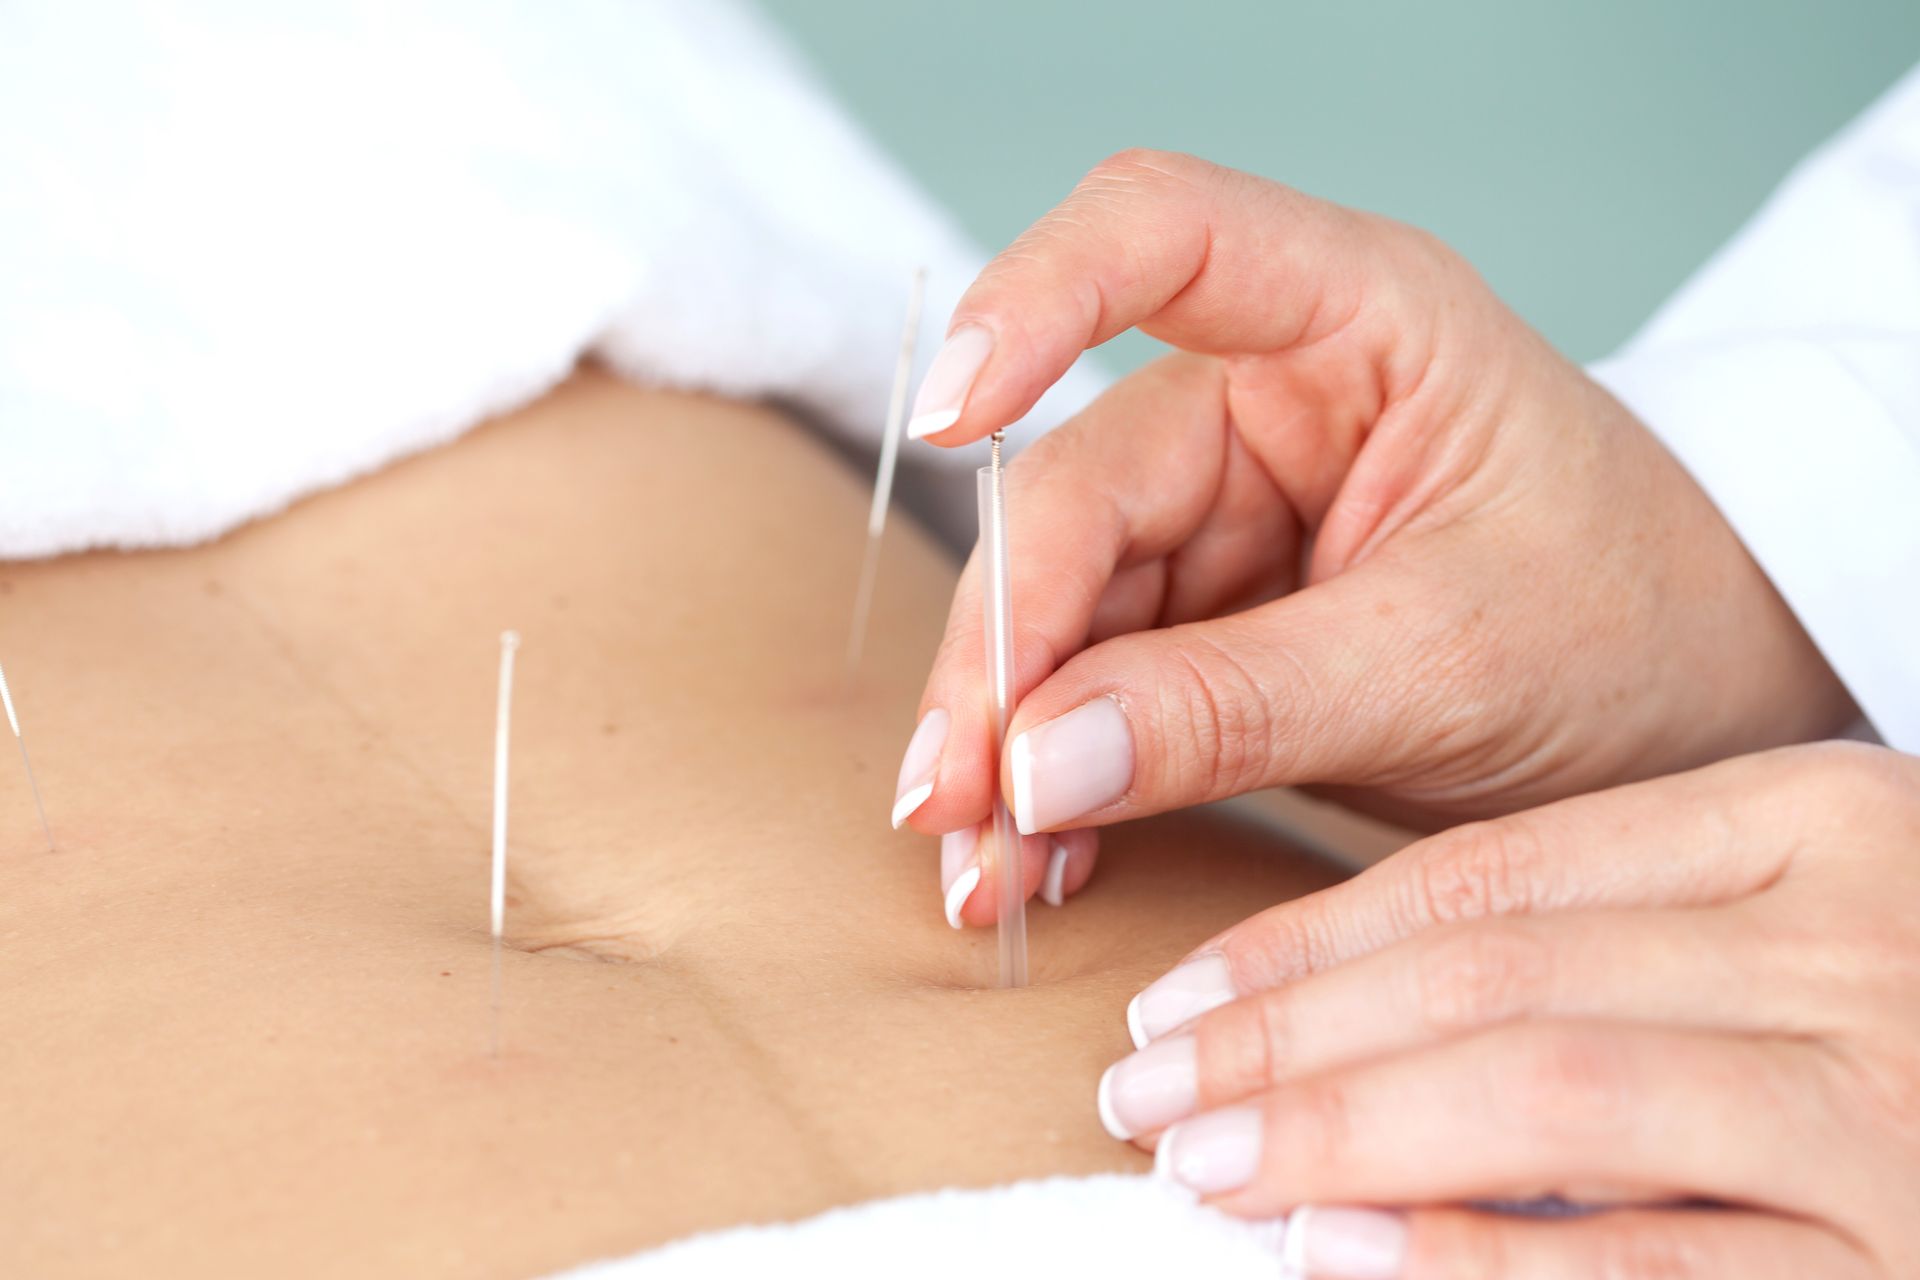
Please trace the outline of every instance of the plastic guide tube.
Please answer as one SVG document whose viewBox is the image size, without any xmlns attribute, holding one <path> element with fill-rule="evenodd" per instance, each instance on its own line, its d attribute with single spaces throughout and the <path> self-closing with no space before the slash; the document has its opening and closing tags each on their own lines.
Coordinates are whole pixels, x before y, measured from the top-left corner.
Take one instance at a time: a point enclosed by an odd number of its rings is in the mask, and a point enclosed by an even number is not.
<svg viewBox="0 0 1920 1280">
<path fill-rule="evenodd" d="M 1000 759 L 1010 713 L 1012 670 L 1012 621 L 1004 473 L 1001 463 L 1001 433 L 995 433 L 992 443 L 992 465 L 978 470 L 979 527 L 985 574 L 983 601 L 986 668 L 994 729 L 994 760 Z M 993 874 L 996 888 L 999 977 L 1000 987 L 1027 986 L 1027 960 L 1024 873 L 1019 834 L 996 784 L 992 814 L 994 845 Z"/>
</svg>

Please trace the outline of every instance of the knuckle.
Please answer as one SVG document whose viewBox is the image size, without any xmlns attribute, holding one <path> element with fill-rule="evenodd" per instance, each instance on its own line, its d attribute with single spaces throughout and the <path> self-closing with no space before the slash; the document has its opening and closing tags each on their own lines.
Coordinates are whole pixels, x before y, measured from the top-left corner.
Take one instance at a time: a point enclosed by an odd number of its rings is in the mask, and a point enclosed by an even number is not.
<svg viewBox="0 0 1920 1280">
<path fill-rule="evenodd" d="M 1850 741 L 1833 741 L 1785 749 L 1771 753 L 1763 766 L 1787 798 L 1788 820 L 1804 828 L 1822 830 L 1836 847 L 1857 847 L 1863 839 L 1906 844 L 1920 838 L 1920 760 L 1882 747 Z"/>
<path fill-rule="evenodd" d="M 1543 843 L 1533 823 L 1518 816 L 1458 826 L 1425 841 L 1414 861 L 1410 884 L 1416 899 L 1407 905 L 1413 920 L 1442 924 L 1527 912 L 1535 906 L 1548 864 Z"/>
<path fill-rule="evenodd" d="M 1506 1227 L 1491 1215 L 1447 1212 L 1415 1215 L 1409 1222 L 1406 1274 L 1428 1280 L 1520 1280 L 1513 1268 Z"/>
<path fill-rule="evenodd" d="M 1781 750 L 1772 759 L 1789 778 L 1821 800 L 1874 801 L 1895 787 L 1911 796 L 1914 780 L 1897 754 L 1859 742 L 1829 741 Z"/>
<path fill-rule="evenodd" d="M 1520 1037 L 1515 1051 L 1487 1075 L 1490 1106 L 1513 1115 L 1519 1123 L 1549 1139 L 1577 1142 L 1611 1137 L 1620 1131 L 1631 1111 L 1630 1083 L 1618 1041 L 1603 1033 L 1587 1033 L 1555 1028 L 1542 1030 Z"/>
<path fill-rule="evenodd" d="M 1860 1125 L 1883 1141 L 1890 1141 L 1906 1152 L 1920 1153 L 1920 1048 L 1906 1046 L 1871 1057 L 1835 1050 L 1828 1053 L 1824 1066 L 1823 1091 L 1829 1097 L 1850 1099 L 1848 1123 Z"/>
<path fill-rule="evenodd" d="M 1256 1002 L 1258 1025 L 1259 1062 L 1260 1080 L 1264 1082 L 1277 1082 L 1285 1071 L 1290 1058 L 1294 1039 L 1291 1012 L 1291 1002 L 1285 993 L 1271 993 Z"/>
<path fill-rule="evenodd" d="M 1252 926 L 1234 931 L 1223 940 L 1222 948 L 1234 973 L 1242 980 L 1241 990 L 1274 988 L 1327 968 L 1337 956 L 1334 940 L 1327 931 L 1324 912 L 1316 908 L 1319 900 L 1310 898 L 1269 910 L 1251 922 Z"/>
<path fill-rule="evenodd" d="M 1754 924 L 1755 935 L 1775 971 L 1826 1006 L 1825 1024 L 1833 1014 L 1832 998 L 1845 1000 L 1876 991 L 1898 997 L 1920 983 L 1920 955 L 1910 926 L 1896 910 L 1871 909 L 1850 911 L 1844 927 L 1823 916 L 1808 920 L 1767 921 Z"/>
<path fill-rule="evenodd" d="M 1180 739 L 1169 734 L 1169 762 L 1177 773 L 1187 773 L 1200 784 L 1197 799 L 1216 799 L 1253 789 L 1265 782 L 1273 755 L 1273 721 L 1266 693 L 1257 679 L 1227 651 L 1196 633 L 1167 652 L 1174 667 L 1159 684 L 1163 691 L 1162 724 L 1181 727 Z"/>
<path fill-rule="evenodd" d="M 1284 1067 L 1288 1051 L 1288 1017 L 1282 996 L 1270 995 L 1236 1001 L 1203 1015 L 1196 1027 L 1196 1048 L 1199 1065 L 1201 1097 L 1211 1103 L 1237 1099 L 1263 1089 L 1277 1080 Z"/>
<path fill-rule="evenodd" d="M 932 670 L 950 677 L 966 671 L 968 661 L 980 646 L 980 636 L 976 633 L 970 634 L 966 622 L 958 618 L 958 610 L 955 617 L 942 637 L 937 647 Z"/>
<path fill-rule="evenodd" d="M 1344 1088 L 1335 1079 L 1321 1079 L 1302 1084 L 1286 1100 L 1281 1113 L 1287 1117 L 1288 1133 L 1284 1148 L 1292 1153 L 1297 1167 L 1321 1171 L 1339 1170 L 1345 1166 L 1352 1148 L 1352 1125 L 1351 1102 Z"/>
<path fill-rule="evenodd" d="M 1213 167 L 1206 162 L 1186 153 L 1142 147 L 1127 147 L 1113 153 L 1096 164 L 1081 184 L 1100 186 L 1117 181 L 1136 183 L 1143 179 L 1158 180 L 1183 177 L 1197 170 L 1204 171 Z"/>
<path fill-rule="evenodd" d="M 1440 236 L 1424 228 L 1412 224 L 1376 217 L 1375 222 L 1381 225 L 1381 236 L 1397 246 L 1411 264 L 1436 275 L 1447 276 L 1473 273 L 1467 260 Z"/>
<path fill-rule="evenodd" d="M 1709 1275 L 1711 1263 L 1699 1245 L 1676 1227 L 1667 1224 L 1643 1221 L 1623 1230 L 1597 1232 L 1593 1272 L 1596 1280 L 1692 1280 Z"/>
<path fill-rule="evenodd" d="M 1495 925 L 1479 925 L 1437 935 L 1417 963 L 1417 998 L 1419 1015 L 1430 1029 L 1441 1033 L 1458 1032 L 1505 1021 L 1537 1009 L 1549 979 L 1550 952 L 1545 940 L 1531 930 Z"/>
</svg>

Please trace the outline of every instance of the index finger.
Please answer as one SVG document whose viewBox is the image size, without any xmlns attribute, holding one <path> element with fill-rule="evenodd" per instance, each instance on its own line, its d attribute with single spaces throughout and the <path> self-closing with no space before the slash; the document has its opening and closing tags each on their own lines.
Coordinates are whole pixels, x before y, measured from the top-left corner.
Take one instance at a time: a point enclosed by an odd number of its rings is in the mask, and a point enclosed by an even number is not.
<svg viewBox="0 0 1920 1280">
<path fill-rule="evenodd" d="M 1705 906 L 1746 898 L 1775 882 L 1794 857 L 1794 842 L 1783 834 L 1780 805 L 1791 807 L 1806 753 L 1790 751 L 1743 757 L 1687 773 L 1570 799 L 1507 817 L 1459 826 L 1417 843 L 1344 883 L 1258 914 L 1209 941 L 1131 1001 L 1126 1018 L 1136 1043 L 1141 1046 L 1234 999 L 1281 986 L 1371 953 L 1439 925 L 1488 917 L 1581 910 Z"/>
<path fill-rule="evenodd" d="M 1176 153 L 1135 150 L 1120 153 L 1097 166 L 1067 198 L 988 264 L 953 313 L 947 340 L 921 387 L 907 433 L 948 447 L 977 440 L 1023 416 L 1083 351 L 1135 326 L 1184 350 L 1220 354 L 1262 353 L 1300 346 L 1326 338 L 1361 315 L 1415 296 L 1424 240 L 1404 227 L 1301 194 L 1276 183 Z M 1386 362 L 1393 347 L 1382 341 L 1376 355 Z"/>
<path fill-rule="evenodd" d="M 1122 379 L 1076 419 L 1026 450 L 1007 471 L 1007 516 L 1013 595 L 1014 648 L 1011 693 L 1016 704 L 1087 643 L 1104 594 L 1118 573 L 1181 545 L 1208 516 L 1229 465 L 1228 430 L 1217 361 L 1175 354 Z M 976 553 L 960 577 L 944 635 L 921 700 L 921 716 L 943 709 L 948 725 L 930 781 L 903 818 L 925 834 L 945 833 L 981 821 L 987 814 L 1001 772 L 986 697 L 981 567 Z M 1097 447 L 1116 429 L 1129 432 L 1130 449 L 1116 450 Z M 1275 538 L 1283 555 L 1292 544 Z"/>
</svg>

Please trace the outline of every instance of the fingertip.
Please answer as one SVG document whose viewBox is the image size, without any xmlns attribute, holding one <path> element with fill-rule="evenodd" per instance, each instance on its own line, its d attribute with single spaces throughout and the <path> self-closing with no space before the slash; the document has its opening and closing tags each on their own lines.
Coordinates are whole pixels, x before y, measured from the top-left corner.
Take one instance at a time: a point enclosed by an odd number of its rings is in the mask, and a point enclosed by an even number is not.
<svg viewBox="0 0 1920 1280">
<path fill-rule="evenodd" d="M 906 432 L 910 439 L 921 439 L 944 432 L 960 419 L 982 371 L 994 353 L 996 340 L 993 330 L 979 323 L 967 322 L 952 329 L 931 363 L 915 399 Z M 957 438 L 948 445 L 965 442 Z"/>
<path fill-rule="evenodd" d="M 1116 1112 L 1111 1099 L 1113 1068 L 1109 1067 L 1101 1076 L 1097 1086 L 1096 1101 L 1097 1113 L 1103 1127 L 1112 1138 L 1121 1141 L 1129 1141 L 1133 1136 Z"/>
<path fill-rule="evenodd" d="M 1084 828 L 1040 837 L 1046 842 L 1045 872 L 1040 883 L 1039 895 L 1051 906 L 1063 906 L 1066 900 L 1080 892 L 1090 880 L 1098 851 L 1098 834 L 1094 829 Z"/>
<path fill-rule="evenodd" d="M 1067 847 L 1056 839 L 1050 842 L 1047 865 L 1038 894 L 1048 905 L 1058 908 L 1065 904 L 1065 875 L 1069 854 Z"/>
<path fill-rule="evenodd" d="M 1099 831 L 1093 828 L 1083 828 L 1074 831 L 1062 832 L 1057 838 L 1068 850 L 1063 879 L 1064 895 L 1070 898 L 1082 892 L 1091 880 L 1098 861 L 1100 842 Z"/>
<path fill-rule="evenodd" d="M 944 409 L 921 414 L 911 419 L 906 428 L 906 434 L 909 439 L 920 440 L 943 433 L 958 421 L 961 413 L 956 409 Z M 941 447 L 952 447 L 967 441 L 956 438 L 948 441 L 929 441 Z"/>
<path fill-rule="evenodd" d="M 1032 789 L 1033 757 L 1032 744 L 1028 733 L 1022 733 L 1012 741 L 1010 753 L 1010 765 L 1013 796 L 1013 813 L 1016 826 L 1022 835 L 1032 835 L 1036 833 L 1035 815 L 1033 810 Z"/>
<path fill-rule="evenodd" d="M 897 800 L 891 812 L 891 823 L 894 830 L 898 831 L 932 794 L 934 789 L 933 783 L 929 782 L 912 788 Z"/>
<path fill-rule="evenodd" d="M 944 911 L 947 922 L 955 930 L 962 929 L 965 924 L 963 914 L 968 901 L 979 884 L 982 876 L 981 868 L 976 864 L 960 874 L 947 889 L 944 901 Z"/>
</svg>

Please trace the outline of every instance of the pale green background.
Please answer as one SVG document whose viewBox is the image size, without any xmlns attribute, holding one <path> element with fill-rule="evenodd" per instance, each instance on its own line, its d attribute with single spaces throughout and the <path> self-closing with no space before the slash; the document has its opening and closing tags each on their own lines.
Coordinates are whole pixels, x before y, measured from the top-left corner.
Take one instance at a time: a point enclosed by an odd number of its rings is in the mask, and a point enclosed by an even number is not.
<svg viewBox="0 0 1920 1280">
<path fill-rule="evenodd" d="M 1261 3 L 1257 0 L 1050 2 L 1046 0 L 762 0 L 876 137 L 990 249 L 1006 243 L 1106 153 L 1134 144 L 1185 150 L 1428 227 L 1467 254 L 1500 293 L 1574 357 L 1588 360 L 1613 348 L 1745 218 L 1792 164 L 1920 59 L 1920 0 L 1655 0 Z M 1113 365 L 1131 365 L 1153 349 L 1137 335 L 1114 344 Z"/>
</svg>

